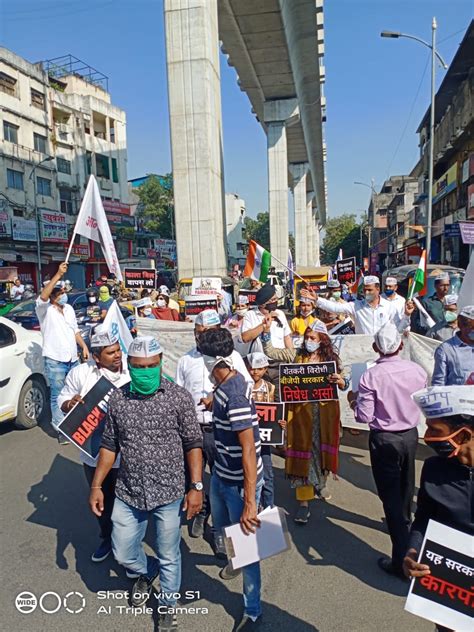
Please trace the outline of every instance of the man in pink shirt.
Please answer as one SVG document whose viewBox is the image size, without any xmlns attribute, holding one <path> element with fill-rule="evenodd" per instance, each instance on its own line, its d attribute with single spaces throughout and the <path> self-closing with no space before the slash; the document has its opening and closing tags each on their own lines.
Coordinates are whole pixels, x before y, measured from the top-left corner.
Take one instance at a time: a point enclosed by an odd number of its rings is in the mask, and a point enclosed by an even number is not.
<svg viewBox="0 0 474 632">
<path fill-rule="evenodd" d="M 418 364 L 398 357 L 403 346 L 401 336 L 394 324 L 389 322 L 375 334 L 373 348 L 381 356 L 374 365 L 365 371 L 360 380 L 358 395 L 350 394 L 349 399 L 354 410 L 356 421 L 369 424 L 369 447 L 373 474 L 379 497 L 383 504 L 388 529 L 392 544 L 392 558 L 383 557 L 378 560 L 379 567 L 387 573 L 404 578 L 402 564 L 407 549 L 415 481 L 415 456 L 418 439 L 417 425 L 420 419 L 419 410 L 410 395 L 427 386 L 427 374 Z"/>
</svg>

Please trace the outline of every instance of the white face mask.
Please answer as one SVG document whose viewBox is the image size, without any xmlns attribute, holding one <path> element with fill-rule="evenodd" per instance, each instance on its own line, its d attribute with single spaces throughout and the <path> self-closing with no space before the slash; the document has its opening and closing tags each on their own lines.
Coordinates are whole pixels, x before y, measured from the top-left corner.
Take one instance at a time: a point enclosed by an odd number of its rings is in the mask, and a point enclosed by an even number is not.
<svg viewBox="0 0 474 632">
<path fill-rule="evenodd" d="M 317 351 L 319 349 L 320 343 L 312 340 L 306 340 L 305 343 L 305 347 L 308 352 L 309 353 L 313 353 Z"/>
<path fill-rule="evenodd" d="M 147 316 L 151 314 L 152 313 L 152 309 L 150 308 L 144 308 L 143 311 L 144 316 Z"/>
<path fill-rule="evenodd" d="M 236 309 L 236 314 L 239 316 L 244 316 L 247 312 L 247 308 L 243 308 L 241 309 Z"/>
<path fill-rule="evenodd" d="M 158 299 L 157 302 L 157 306 L 160 307 L 166 307 L 166 301 L 163 299 Z"/>
<path fill-rule="evenodd" d="M 94 297 L 90 297 L 89 299 L 89 303 L 93 304 L 94 303 L 96 302 L 96 298 Z"/>
</svg>

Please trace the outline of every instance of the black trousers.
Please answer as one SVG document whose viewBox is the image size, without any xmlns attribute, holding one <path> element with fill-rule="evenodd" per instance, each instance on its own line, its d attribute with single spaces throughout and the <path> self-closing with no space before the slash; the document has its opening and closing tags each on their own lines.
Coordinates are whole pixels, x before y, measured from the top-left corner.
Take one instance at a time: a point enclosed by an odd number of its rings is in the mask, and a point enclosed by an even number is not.
<svg viewBox="0 0 474 632">
<path fill-rule="evenodd" d="M 118 468 L 112 468 L 102 484 L 102 489 L 104 496 L 104 510 L 101 516 L 97 518 L 100 526 L 101 538 L 105 540 L 110 540 L 112 532 L 112 522 L 111 518 L 115 497 L 115 487 L 117 478 Z M 92 481 L 95 474 L 95 468 L 84 463 L 84 470 L 89 486 L 92 484 Z"/>
<path fill-rule="evenodd" d="M 203 435 L 203 471 L 207 464 L 211 473 L 212 471 L 215 460 L 216 450 L 213 429 L 212 425 L 202 425 L 201 427 Z M 211 512 L 210 499 L 209 494 L 205 491 L 202 508 L 200 513 L 205 516 L 209 516 Z"/>
<path fill-rule="evenodd" d="M 382 501 L 388 529 L 392 544 L 392 564 L 397 570 L 401 570 L 403 561 L 408 545 L 409 528 L 411 523 L 412 505 L 415 483 L 415 456 L 418 439 L 418 429 L 414 428 L 406 431 L 392 432 L 371 430 L 369 436 L 369 445 L 372 470 L 379 498 Z"/>
</svg>

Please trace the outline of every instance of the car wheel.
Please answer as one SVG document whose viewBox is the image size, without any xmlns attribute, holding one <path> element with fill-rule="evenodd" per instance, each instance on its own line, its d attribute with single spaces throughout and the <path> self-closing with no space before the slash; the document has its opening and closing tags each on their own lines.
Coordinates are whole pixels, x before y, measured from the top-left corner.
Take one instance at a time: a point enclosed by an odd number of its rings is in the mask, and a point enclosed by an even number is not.
<svg viewBox="0 0 474 632">
<path fill-rule="evenodd" d="M 21 429 L 28 429 L 36 426 L 44 413 L 47 405 L 47 399 L 46 386 L 44 382 L 41 378 L 33 377 L 26 381 L 21 390 L 18 403 L 18 413 L 14 424 Z"/>
</svg>

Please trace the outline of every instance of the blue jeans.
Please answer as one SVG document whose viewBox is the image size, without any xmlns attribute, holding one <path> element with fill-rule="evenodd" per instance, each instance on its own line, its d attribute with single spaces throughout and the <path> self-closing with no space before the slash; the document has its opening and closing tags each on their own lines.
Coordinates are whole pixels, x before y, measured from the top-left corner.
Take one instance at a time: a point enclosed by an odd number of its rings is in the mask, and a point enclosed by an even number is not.
<svg viewBox="0 0 474 632">
<path fill-rule="evenodd" d="M 50 387 L 50 398 L 52 417 L 52 425 L 56 428 L 62 420 L 64 415 L 57 403 L 58 397 L 61 391 L 64 386 L 65 380 L 70 370 L 79 365 L 79 361 L 65 362 L 57 361 L 47 357 L 44 357 L 45 374 L 48 379 Z"/>
<path fill-rule="evenodd" d="M 212 515 L 215 530 L 221 530 L 225 527 L 239 522 L 244 507 L 243 496 L 243 487 L 229 485 L 224 483 L 214 471 L 211 478 L 211 488 L 210 493 L 211 497 Z M 244 609 L 245 614 L 249 616 L 256 617 L 261 616 L 261 603 L 260 599 L 261 589 L 261 581 L 260 566 L 258 562 L 248 565 L 242 569 L 243 575 Z M 256 503 L 258 508 L 263 484 L 263 479 L 257 483 L 256 494 Z"/>
<path fill-rule="evenodd" d="M 181 529 L 181 512 L 183 497 L 168 504 L 159 506 L 150 511 L 137 509 L 132 507 L 118 498 L 115 499 L 112 515 L 113 528 L 112 533 L 112 547 L 114 556 L 118 563 L 135 572 L 153 579 L 159 571 L 160 593 L 176 593 L 180 590 L 181 578 L 181 555 L 180 551 Z M 155 547 L 158 558 L 147 558 L 142 545 L 150 515 L 155 520 L 156 540 Z M 170 597 L 159 598 L 160 605 L 174 606 L 177 600 Z"/>
<path fill-rule="evenodd" d="M 274 477 L 272 463 L 272 457 L 271 446 L 262 445 L 261 448 L 261 456 L 263 464 L 263 476 L 264 482 L 261 495 L 260 503 L 263 509 L 274 506 Z"/>
</svg>

